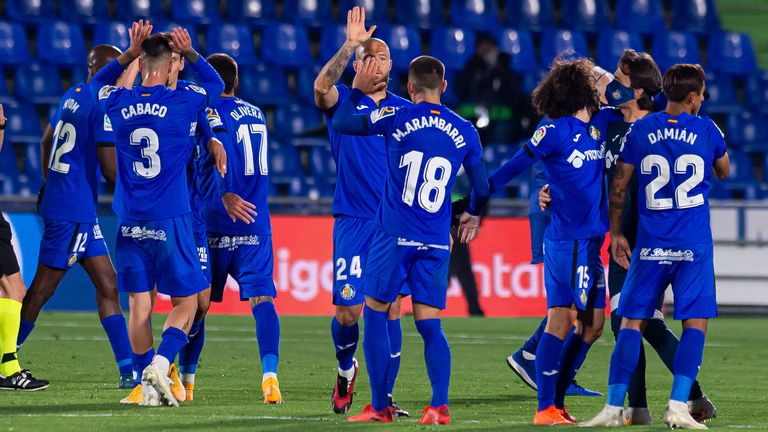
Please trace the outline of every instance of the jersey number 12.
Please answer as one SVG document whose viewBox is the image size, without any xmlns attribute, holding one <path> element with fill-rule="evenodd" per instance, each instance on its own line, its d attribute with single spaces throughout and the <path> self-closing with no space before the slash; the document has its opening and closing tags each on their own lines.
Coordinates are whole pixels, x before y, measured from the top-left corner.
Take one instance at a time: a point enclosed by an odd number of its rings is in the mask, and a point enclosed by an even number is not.
<svg viewBox="0 0 768 432">
<path fill-rule="evenodd" d="M 451 162 L 442 157 L 432 157 L 427 160 L 422 174 L 423 182 L 418 191 L 418 201 L 420 207 L 430 213 L 435 213 L 439 211 L 446 197 L 446 187 L 449 181 L 452 169 Z M 399 168 L 407 168 L 405 182 L 401 200 L 409 206 L 413 206 L 416 195 L 416 187 L 421 170 L 424 153 L 419 151 L 413 150 L 401 156 Z"/>
<path fill-rule="evenodd" d="M 68 173 L 70 168 L 70 164 L 61 162 L 61 157 L 65 154 L 73 150 L 76 142 L 76 128 L 70 123 L 65 123 L 60 120 L 56 126 L 53 137 L 54 137 L 51 152 L 51 156 L 49 162 L 49 168 L 54 171 L 64 174 Z"/>
</svg>

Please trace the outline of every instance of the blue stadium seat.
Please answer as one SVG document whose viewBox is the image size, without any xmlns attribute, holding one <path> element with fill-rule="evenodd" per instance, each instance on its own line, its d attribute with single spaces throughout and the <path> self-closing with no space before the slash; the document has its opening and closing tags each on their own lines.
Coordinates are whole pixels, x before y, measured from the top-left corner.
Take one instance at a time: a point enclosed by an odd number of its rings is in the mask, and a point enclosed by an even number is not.
<svg viewBox="0 0 768 432">
<path fill-rule="evenodd" d="M 655 33 L 664 28 L 663 5 L 661 0 L 617 0 L 615 16 L 616 16 L 616 26 L 623 30 L 645 34 Z"/>
<path fill-rule="evenodd" d="M 506 0 L 506 21 L 512 28 L 536 31 L 540 31 L 553 28 L 555 23 L 554 14 L 554 8 L 551 0 Z"/>
<path fill-rule="evenodd" d="M 757 64 L 751 40 L 748 34 L 742 33 L 737 33 L 725 32 L 710 36 L 709 40 L 708 55 L 708 68 L 733 75 L 744 76 L 751 74 L 757 70 Z"/>
<path fill-rule="evenodd" d="M 729 144 L 732 143 L 738 148 L 747 152 L 764 152 L 768 151 L 768 118 L 764 115 L 759 113 L 743 112 L 742 113 L 732 114 L 727 117 L 726 127 L 727 133 L 726 138 Z"/>
<path fill-rule="evenodd" d="M 263 34 L 262 45 L 262 52 L 267 53 L 264 60 L 286 67 L 296 67 L 303 66 L 312 61 L 310 50 L 310 43 L 308 34 L 303 26 L 283 23 L 269 25 L 265 30 Z"/>
<path fill-rule="evenodd" d="M 745 92 L 745 104 L 756 111 L 761 111 L 764 113 L 768 113 L 768 70 L 764 69 L 761 69 L 749 76 L 746 81 Z"/>
<path fill-rule="evenodd" d="M 424 29 L 440 26 L 442 23 L 442 3 L 438 0 L 395 0 L 395 18 L 398 23 Z"/>
<path fill-rule="evenodd" d="M 706 33 L 719 31 L 720 25 L 715 0 L 672 0 L 672 28 L 699 33 Z"/>
<path fill-rule="evenodd" d="M 293 104 L 276 107 L 275 113 L 274 124 L 279 126 L 274 132 L 276 136 L 288 138 L 294 136 L 300 135 L 306 132 L 322 128 L 322 116 L 319 110 L 312 106 Z"/>
<path fill-rule="evenodd" d="M 5 139 L 11 142 L 30 143 L 38 143 L 42 134 L 38 115 L 34 105 L 27 102 L 17 102 L 4 106 L 4 114 L 8 122 Z"/>
<path fill-rule="evenodd" d="M 17 180 L 19 176 L 19 167 L 16 158 L 14 146 L 7 143 L 0 152 L 0 192 L 4 195 L 11 195 L 15 193 L 15 188 Z"/>
<path fill-rule="evenodd" d="M 295 178 L 301 179 L 305 176 L 301 167 L 301 162 L 296 148 L 290 144 L 282 144 L 271 139 L 269 147 L 269 169 L 270 179 L 273 183 L 280 184 L 292 183 Z"/>
<path fill-rule="evenodd" d="M 5 79 L 0 79 L 0 104 L 5 104 L 10 103 L 14 100 L 9 93 L 8 87 Z"/>
<path fill-rule="evenodd" d="M 25 0 L 6 0 L 6 9 L 8 18 L 14 21 L 18 21 L 26 23 L 36 23 L 52 19 L 54 15 L 53 0 L 39 0 L 35 1 Z"/>
<path fill-rule="evenodd" d="M 343 44 L 346 40 L 346 26 L 339 24 L 328 24 L 321 29 L 319 48 L 319 60 L 324 63 L 331 59 Z"/>
<path fill-rule="evenodd" d="M 163 6 L 163 0 L 121 0 L 116 2 L 116 17 L 129 21 L 141 18 L 147 19 L 151 19 L 153 23 L 156 21 L 161 22 L 167 20 L 167 16 Z"/>
<path fill-rule="evenodd" d="M 109 19 L 108 6 L 106 1 L 90 0 L 60 0 L 61 18 L 67 21 L 82 22 L 92 24 Z"/>
<path fill-rule="evenodd" d="M 31 59 L 27 42 L 27 37 L 22 26 L 18 23 L 0 22 L 0 66 L 13 66 L 28 63 Z"/>
<path fill-rule="evenodd" d="M 376 29 L 376 36 L 385 41 L 389 47 L 391 58 L 393 62 L 393 69 L 398 70 L 407 70 L 410 61 L 422 54 L 422 44 L 419 32 L 414 28 L 398 25 L 384 26 Z"/>
<path fill-rule="evenodd" d="M 347 11 L 356 6 L 364 7 L 366 11 L 366 25 L 370 25 L 369 22 L 379 24 L 389 21 L 386 0 L 341 0 L 339 7 L 339 19 L 344 22 L 346 22 Z"/>
<path fill-rule="evenodd" d="M 625 49 L 633 49 L 636 51 L 644 51 L 644 45 L 642 39 L 638 34 L 620 30 L 614 30 L 610 29 L 600 33 L 597 44 L 596 59 L 597 64 L 607 70 L 612 71 L 616 68 L 617 64 Z"/>
<path fill-rule="evenodd" d="M 209 25 L 206 38 L 207 43 L 206 48 L 208 55 L 215 53 L 224 53 L 229 55 L 235 59 L 240 66 L 249 66 L 257 63 L 257 59 L 253 42 L 251 31 L 243 25 L 223 24 L 210 27 Z"/>
<path fill-rule="evenodd" d="M 25 171 L 33 177 L 36 181 L 40 182 L 42 181 L 41 174 L 41 168 L 40 145 L 37 143 L 29 143 L 24 149 L 24 163 Z"/>
<path fill-rule="evenodd" d="M 331 150 L 330 145 L 318 145 L 309 148 L 309 163 L 312 176 L 313 175 L 317 178 L 324 178 L 331 183 L 335 182 L 336 172 L 336 165 Z"/>
<path fill-rule="evenodd" d="M 722 186 L 731 191 L 735 197 L 750 198 L 756 196 L 756 178 L 750 157 L 745 153 L 731 148 L 728 150 L 730 163 L 730 172 L 728 177 L 721 182 Z"/>
<path fill-rule="evenodd" d="M 172 0 L 171 9 L 172 14 L 172 19 L 181 23 L 208 24 L 218 22 L 221 18 L 218 9 L 218 2 L 214 0 Z"/>
<path fill-rule="evenodd" d="M 105 22 L 100 22 L 95 25 L 93 36 L 93 45 L 104 44 L 113 45 L 123 50 L 127 49 L 130 43 L 127 25 L 121 22 L 115 21 L 114 22 L 104 21 Z"/>
<path fill-rule="evenodd" d="M 455 28 L 437 28 L 432 31 L 430 43 L 430 54 L 438 58 L 443 61 L 447 69 L 458 70 L 462 69 L 465 65 L 468 59 L 474 54 L 475 46 L 475 35 L 472 31 Z"/>
<path fill-rule="evenodd" d="M 227 16 L 230 21 L 237 21 L 255 25 L 264 25 L 276 21 L 275 2 L 272 0 L 228 0 Z"/>
<path fill-rule="evenodd" d="M 527 71 L 523 73 L 522 78 L 522 85 L 523 89 L 526 93 L 530 93 L 536 88 L 538 84 L 545 75 L 547 70 L 541 69 L 539 70 L 531 71 Z"/>
<path fill-rule="evenodd" d="M 290 103 L 293 99 L 289 91 L 285 73 L 280 68 L 270 67 L 263 65 L 253 67 L 245 66 L 239 70 L 239 85 L 238 94 L 247 101 L 257 105 L 276 105 Z"/>
<path fill-rule="evenodd" d="M 18 98 L 37 104 L 59 104 L 63 91 L 61 79 L 58 71 L 52 71 L 50 66 L 46 67 L 38 63 L 33 63 L 16 69 L 15 76 L 15 93 Z"/>
<path fill-rule="evenodd" d="M 300 0 L 284 0 L 283 11 L 290 11 L 290 13 L 284 13 L 284 19 L 291 19 L 296 22 L 316 27 L 327 22 L 331 19 L 331 0 L 316 0 L 312 1 Z M 346 19 L 346 11 L 343 11 L 344 19 Z"/>
<path fill-rule="evenodd" d="M 499 27 L 499 11 L 495 0 L 451 0 L 450 10 L 451 24 L 456 27 L 477 30 L 491 31 Z"/>
<path fill-rule="evenodd" d="M 654 38 L 652 50 L 654 57 L 663 74 L 663 72 L 676 63 L 701 63 L 701 61 L 698 44 L 694 35 L 690 33 L 679 32 L 671 31 L 673 32 L 663 33 L 658 35 Z"/>
<path fill-rule="evenodd" d="M 611 25 L 608 18 L 608 9 L 607 0 L 570 0 L 562 3 L 561 12 L 561 25 L 566 29 L 588 32 L 596 32 Z"/>
<path fill-rule="evenodd" d="M 456 74 L 453 70 L 446 70 L 444 79 L 448 82 L 447 87 L 445 92 L 441 96 L 441 101 L 444 105 L 451 106 L 458 104 L 459 100 L 458 96 L 455 93 L 455 85 L 457 84 L 454 78 Z M 407 98 L 407 86 L 405 86 L 406 91 L 398 92 Z M 404 74 L 405 83 L 407 84 L 407 74 Z M 397 91 L 393 87 L 390 91 Z"/>
<path fill-rule="evenodd" d="M 312 105 L 314 104 L 314 81 L 321 69 L 321 66 L 311 66 L 300 69 L 297 78 L 297 95 L 301 103 L 306 103 Z"/>
<path fill-rule="evenodd" d="M 39 59 L 49 64 L 70 66 L 84 63 L 86 59 L 85 43 L 83 33 L 79 25 L 59 21 L 53 22 L 42 24 L 38 27 L 37 40 L 37 55 Z"/>
<path fill-rule="evenodd" d="M 510 55 L 511 62 L 510 66 L 517 71 L 534 71 L 539 69 L 535 53 L 535 48 L 533 38 L 530 32 L 523 30 L 504 29 L 498 35 L 499 50 Z"/>
<path fill-rule="evenodd" d="M 542 34 L 540 53 L 541 65 L 549 65 L 562 52 L 573 52 L 580 56 L 588 56 L 589 52 L 586 38 L 583 33 L 574 31 L 562 30 L 554 30 L 552 31 L 547 31 Z"/>
<path fill-rule="evenodd" d="M 706 74 L 706 90 L 708 94 L 707 99 L 702 106 L 702 113 L 712 114 L 727 113 L 738 113 L 744 110 L 743 106 L 738 99 L 733 79 L 729 75 L 718 74 L 711 72 Z"/>
</svg>

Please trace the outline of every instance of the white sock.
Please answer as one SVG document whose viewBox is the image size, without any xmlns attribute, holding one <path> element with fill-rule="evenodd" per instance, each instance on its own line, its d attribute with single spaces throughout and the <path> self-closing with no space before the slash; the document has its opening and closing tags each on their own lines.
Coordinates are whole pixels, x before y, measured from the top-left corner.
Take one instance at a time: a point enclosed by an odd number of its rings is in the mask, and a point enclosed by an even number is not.
<svg viewBox="0 0 768 432">
<path fill-rule="evenodd" d="M 675 410 L 688 412 L 688 406 L 686 402 L 682 402 L 678 401 L 670 400 L 668 404 L 670 408 Z"/>
<path fill-rule="evenodd" d="M 195 374 L 193 373 L 184 373 L 186 374 L 182 374 L 181 379 L 182 383 L 187 384 L 194 384 L 195 378 Z"/>
<path fill-rule="evenodd" d="M 264 373 L 262 378 L 262 382 L 266 381 L 269 378 L 273 378 L 277 379 L 277 374 L 272 372 L 268 372 L 270 373 Z"/>
<path fill-rule="evenodd" d="M 354 378 L 355 370 L 354 366 L 348 370 L 344 370 L 340 368 L 338 368 L 338 374 L 348 380 L 352 380 Z"/>
<path fill-rule="evenodd" d="M 170 363 L 168 359 L 160 355 L 156 355 L 152 361 L 152 364 L 160 370 L 163 377 L 168 375 Z"/>
</svg>

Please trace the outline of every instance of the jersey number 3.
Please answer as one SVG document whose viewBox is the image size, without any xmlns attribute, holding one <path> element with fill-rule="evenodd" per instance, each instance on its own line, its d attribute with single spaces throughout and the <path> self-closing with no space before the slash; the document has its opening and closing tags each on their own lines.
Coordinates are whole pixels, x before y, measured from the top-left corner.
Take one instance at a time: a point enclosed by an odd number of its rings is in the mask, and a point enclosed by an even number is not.
<svg viewBox="0 0 768 432">
<path fill-rule="evenodd" d="M 442 206 L 446 196 L 446 187 L 449 181 L 452 169 L 450 161 L 441 157 L 433 157 L 427 160 L 422 174 L 423 182 L 418 192 L 418 201 L 421 208 L 430 213 L 437 213 Z M 401 200 L 409 206 L 413 206 L 416 195 L 416 187 L 420 175 L 424 156 L 423 152 L 413 150 L 401 156 L 399 168 L 407 168 L 405 182 Z"/>
<path fill-rule="evenodd" d="M 147 179 L 151 179 L 157 176 L 161 169 L 161 163 L 160 158 L 157 152 L 159 149 L 159 139 L 157 134 L 154 130 L 147 128 L 138 128 L 131 133 L 130 138 L 130 144 L 138 146 L 147 145 L 141 149 L 141 157 L 146 160 L 148 164 L 138 161 L 133 162 L 133 167 L 136 174 Z"/>
</svg>

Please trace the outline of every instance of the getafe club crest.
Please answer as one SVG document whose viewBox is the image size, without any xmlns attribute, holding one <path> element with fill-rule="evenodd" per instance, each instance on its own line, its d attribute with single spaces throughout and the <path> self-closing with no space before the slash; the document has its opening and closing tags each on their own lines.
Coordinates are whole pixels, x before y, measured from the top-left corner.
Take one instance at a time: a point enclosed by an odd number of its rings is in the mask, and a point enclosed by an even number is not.
<svg viewBox="0 0 768 432">
<path fill-rule="evenodd" d="M 592 139 L 595 140 L 599 140 L 601 136 L 600 131 L 594 126 L 590 126 L 589 129 L 589 133 Z"/>
<path fill-rule="evenodd" d="M 340 292 L 341 297 L 345 300 L 350 300 L 354 298 L 355 297 L 356 291 L 353 285 L 349 284 L 345 284 L 342 288 Z"/>
</svg>

